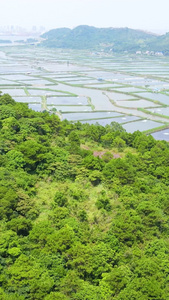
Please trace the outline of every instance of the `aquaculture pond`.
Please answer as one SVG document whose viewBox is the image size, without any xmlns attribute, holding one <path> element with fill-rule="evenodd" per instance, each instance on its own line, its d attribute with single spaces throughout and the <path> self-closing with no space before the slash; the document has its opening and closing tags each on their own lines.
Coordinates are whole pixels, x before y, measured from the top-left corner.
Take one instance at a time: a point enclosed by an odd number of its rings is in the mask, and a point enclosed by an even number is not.
<svg viewBox="0 0 169 300">
<path fill-rule="evenodd" d="M 35 80 L 28 80 L 18 81 L 21 83 L 27 85 L 40 85 L 38 86 L 45 85 L 50 85 L 53 83 L 49 80 L 50 81 L 46 80 L 40 79 L 42 80 L 38 79 L 33 79 Z"/>
<path fill-rule="evenodd" d="M 36 111 L 42 111 L 42 107 L 41 104 L 35 104 L 31 103 L 33 104 L 28 104 L 28 107 Z"/>
<path fill-rule="evenodd" d="M 121 92 L 127 93 L 131 93 L 135 92 L 135 93 L 144 91 L 144 90 L 134 87 L 122 87 L 118 86 L 118 91 Z"/>
<path fill-rule="evenodd" d="M 111 124 L 111 122 L 117 122 L 121 124 L 128 122 L 133 122 L 131 121 L 139 120 L 139 118 L 138 117 L 130 116 L 123 116 L 119 118 L 113 118 L 101 119 L 97 119 L 91 120 L 81 121 L 82 123 L 95 124 L 97 123 L 103 126 L 106 126 L 107 124 Z"/>
<path fill-rule="evenodd" d="M 47 97 L 47 104 L 49 105 L 53 104 L 56 105 L 87 105 L 88 103 L 88 101 L 86 97 L 71 97 L 67 96 L 69 97 Z"/>
<path fill-rule="evenodd" d="M 66 72 L 75 71 L 88 70 L 88 67 L 84 67 L 73 64 L 61 63 L 62 64 L 57 63 L 59 64 L 52 62 L 54 63 L 43 63 L 38 65 L 47 71 L 52 72 L 68 71 Z"/>
<path fill-rule="evenodd" d="M 68 84 L 75 85 L 82 85 L 93 84 L 98 83 L 98 81 L 94 79 L 88 79 L 84 80 L 75 80 L 67 81 Z"/>
<path fill-rule="evenodd" d="M 80 113 L 76 114 L 78 113 L 73 114 L 69 113 L 71 114 L 62 114 L 64 120 L 65 119 L 66 119 L 70 121 L 82 120 L 86 120 L 103 118 L 103 119 L 105 118 L 109 118 L 113 117 L 111 118 L 122 116 L 120 113 L 114 112 L 91 112 L 89 113 Z"/>
<path fill-rule="evenodd" d="M 144 93 L 139 93 L 139 97 L 140 96 L 144 98 L 147 98 L 152 99 L 152 100 L 161 102 L 162 104 L 169 105 L 169 95 L 166 95 L 158 93 L 154 93 L 142 92 Z"/>
<path fill-rule="evenodd" d="M 169 129 L 165 129 L 165 130 L 158 131 L 152 134 L 151 135 L 157 140 L 162 140 L 169 141 Z"/>
<path fill-rule="evenodd" d="M 17 88 L 19 89 L 15 88 L 16 89 L 5 89 L 1 88 L 1 90 L 3 94 L 7 93 L 11 95 L 12 96 L 26 96 L 26 94 L 23 87 L 23 89 L 21 89 Z"/>
<path fill-rule="evenodd" d="M 159 106 L 159 105 L 154 103 L 150 101 L 145 100 L 141 100 L 137 99 L 139 100 L 123 101 L 118 101 L 115 103 L 119 106 L 130 108 L 139 108 L 154 107 Z"/>
<path fill-rule="evenodd" d="M 34 78 L 32 77 L 27 75 L 17 74 L 11 74 L 9 75 L 2 75 L 4 79 L 13 80 L 30 80 Z"/>
<path fill-rule="evenodd" d="M 7 80 L 0 78 L 0 85 L 2 86 L 6 86 L 11 85 L 14 86 L 12 85 L 16 86 L 20 84 L 16 82 L 11 80 Z"/>
<path fill-rule="evenodd" d="M 57 78 L 58 82 L 60 80 L 61 81 L 65 81 L 71 84 L 71 83 L 80 82 L 86 82 L 87 80 L 87 82 L 91 80 L 91 81 L 96 79 L 85 77 L 83 77 L 79 75 L 80 76 L 72 77 L 71 79 L 69 76 L 66 80 L 66 78 L 62 78 L 61 76 L 61 78 Z"/>
<path fill-rule="evenodd" d="M 67 105 L 63 106 L 52 105 L 47 107 L 51 110 L 53 108 L 54 108 L 58 111 L 65 112 L 75 112 L 88 111 L 92 111 L 91 107 L 89 106 L 83 106 L 81 105 L 77 106 L 71 105 L 73 106 L 65 106 Z"/>
<path fill-rule="evenodd" d="M 49 90 L 37 89 L 27 89 L 28 93 L 31 95 L 39 95 L 44 96 L 57 95 L 59 96 L 63 94 L 60 92 L 53 91 Z"/>
<path fill-rule="evenodd" d="M 62 84 L 58 84 L 57 86 L 58 90 L 70 92 L 70 93 L 75 94 L 79 96 L 85 96 L 91 98 L 91 101 L 95 108 L 95 110 L 112 110 L 112 105 L 108 98 L 102 91 L 91 89 L 79 87 L 75 87 Z"/>
<path fill-rule="evenodd" d="M 32 103 L 32 102 L 35 103 L 36 102 L 37 103 L 41 103 L 42 99 L 39 97 L 37 97 L 33 96 L 35 97 L 27 96 L 20 97 L 18 96 L 14 96 L 13 99 L 17 102 Z"/>
<path fill-rule="evenodd" d="M 116 87 L 116 89 L 120 87 L 121 87 L 121 86 L 114 83 L 109 83 L 103 84 L 105 83 L 101 84 L 96 84 L 86 85 L 85 83 L 85 86 L 91 88 L 89 87 L 93 88 L 104 89 L 110 88 L 111 90 L 112 88 L 115 89 Z"/>
<path fill-rule="evenodd" d="M 110 92 L 106 92 L 106 95 L 111 99 L 115 101 L 120 101 L 132 99 L 136 99 L 138 97 L 136 97 L 129 95 L 117 93 Z"/>
<path fill-rule="evenodd" d="M 164 124 L 149 120 L 140 120 L 142 121 L 138 121 L 130 123 L 124 124 L 123 127 L 126 131 L 132 133 L 138 130 L 140 131 L 144 131 L 158 127 L 163 126 L 161 125 L 165 125 Z"/>
<path fill-rule="evenodd" d="M 156 108 L 148 109 L 148 111 L 152 111 L 150 112 L 155 113 L 166 116 L 169 116 L 169 107 L 158 107 Z"/>
</svg>

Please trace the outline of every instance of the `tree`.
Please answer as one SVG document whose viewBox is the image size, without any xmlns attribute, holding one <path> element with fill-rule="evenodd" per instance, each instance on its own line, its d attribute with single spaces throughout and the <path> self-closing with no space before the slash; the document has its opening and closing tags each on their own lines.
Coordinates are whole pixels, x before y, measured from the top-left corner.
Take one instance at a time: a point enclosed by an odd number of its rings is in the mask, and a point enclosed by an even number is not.
<svg viewBox="0 0 169 300">
<path fill-rule="evenodd" d="M 103 177 L 101 172 L 97 170 L 95 170 L 91 172 L 89 176 L 89 179 L 94 186 L 98 185 L 102 181 Z"/>
<path fill-rule="evenodd" d="M 10 118 L 7 118 L 3 120 L 2 121 L 2 127 L 1 131 L 3 135 L 4 134 L 7 138 L 12 136 L 16 133 L 20 131 L 20 126 L 17 120 L 13 117 L 8 117 Z"/>
<path fill-rule="evenodd" d="M 7 164 L 6 162 L 7 167 L 16 169 L 21 168 L 25 165 L 24 155 L 19 151 L 15 150 L 9 150 L 11 151 L 7 152 L 6 156 L 7 160 Z"/>
<path fill-rule="evenodd" d="M 22 153 L 23 153 L 25 162 L 26 164 L 26 168 L 29 170 L 35 170 L 39 163 L 40 164 L 45 158 L 45 153 L 47 152 L 47 148 L 36 141 L 32 140 L 28 140 L 23 142 L 18 146 L 18 150 Z"/>
<path fill-rule="evenodd" d="M 12 97 L 8 94 L 2 94 L 4 95 L 0 95 L 0 105 L 15 105 L 15 103 L 16 103 L 14 99 L 12 99 Z"/>
<path fill-rule="evenodd" d="M 84 166 L 88 169 L 91 170 L 97 170 L 101 171 L 104 165 L 104 162 L 98 157 L 92 156 L 94 155 L 88 155 L 90 156 L 86 156 L 83 161 Z"/>
<path fill-rule="evenodd" d="M 118 137 L 116 137 L 112 143 L 113 148 L 114 147 L 117 147 L 119 151 L 121 151 L 125 148 L 126 144 L 124 140 L 122 138 Z"/>
<path fill-rule="evenodd" d="M 103 173 L 107 179 L 112 180 L 115 178 L 118 178 L 122 184 L 126 184 L 134 182 L 135 178 L 135 169 L 124 159 L 119 158 L 117 159 L 112 160 L 106 164 L 103 170 Z"/>
<path fill-rule="evenodd" d="M 70 153 L 74 154 L 78 154 L 80 151 L 80 140 L 78 135 L 76 131 L 71 131 L 71 132 L 68 137 L 69 142 L 70 144 L 69 149 Z"/>
<path fill-rule="evenodd" d="M 68 201 L 67 202 L 67 198 L 63 192 L 57 191 L 55 194 L 54 198 L 54 202 L 59 206 L 61 207 L 66 206 Z"/>
<path fill-rule="evenodd" d="M 32 299 L 37 299 L 41 300 L 42 299 L 47 295 L 49 294 L 53 287 L 54 283 L 52 279 L 48 274 L 47 270 L 46 270 L 39 265 L 33 258 L 22 254 L 15 262 L 15 263 L 8 268 L 7 273 L 9 279 L 8 280 L 6 287 L 8 290 L 12 289 L 14 293 L 18 293 L 22 295 L 26 298 Z"/>
<path fill-rule="evenodd" d="M 107 195 L 106 194 L 105 190 L 102 190 L 100 193 L 98 198 L 96 202 L 96 205 L 98 209 L 102 209 L 102 208 L 106 210 L 106 211 L 110 211 L 112 207 L 111 206 L 110 201 Z"/>
</svg>

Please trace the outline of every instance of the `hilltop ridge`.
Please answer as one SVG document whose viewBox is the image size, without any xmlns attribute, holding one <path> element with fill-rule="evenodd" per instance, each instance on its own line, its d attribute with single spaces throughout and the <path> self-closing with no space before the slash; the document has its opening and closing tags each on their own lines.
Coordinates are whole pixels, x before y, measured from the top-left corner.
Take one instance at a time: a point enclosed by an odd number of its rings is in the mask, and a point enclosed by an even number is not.
<svg viewBox="0 0 169 300">
<path fill-rule="evenodd" d="M 74 28 L 75 29 L 63 28 L 53 29 L 43 34 L 41 37 L 45 39 L 41 44 L 43 46 L 57 48 L 83 49 L 104 50 L 108 51 L 121 52 L 127 51 L 130 52 L 134 52 L 142 50 L 155 51 L 159 51 L 164 53 L 162 54 L 169 54 L 169 35 L 167 32 L 165 35 L 159 36 L 153 33 L 146 32 L 141 30 L 137 30 L 128 28 L 98 28 L 91 26 L 85 25 L 81 25 Z"/>
</svg>

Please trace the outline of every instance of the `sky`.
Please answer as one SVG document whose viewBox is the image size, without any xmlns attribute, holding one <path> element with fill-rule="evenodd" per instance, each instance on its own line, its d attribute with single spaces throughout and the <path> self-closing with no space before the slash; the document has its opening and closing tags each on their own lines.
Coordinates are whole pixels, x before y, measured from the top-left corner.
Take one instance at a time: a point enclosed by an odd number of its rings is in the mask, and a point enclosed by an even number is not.
<svg viewBox="0 0 169 300">
<path fill-rule="evenodd" d="M 33 25 L 38 27 L 43 26 L 47 29 L 45 30 L 63 27 L 73 28 L 79 25 L 88 25 L 98 27 L 127 27 L 135 29 L 140 29 L 160 33 L 169 32 L 169 19 L 168 15 L 169 9 L 169 0 L 0 0 L 1 8 L 0 26 L 21 26 L 27 28 L 32 28 Z"/>
</svg>

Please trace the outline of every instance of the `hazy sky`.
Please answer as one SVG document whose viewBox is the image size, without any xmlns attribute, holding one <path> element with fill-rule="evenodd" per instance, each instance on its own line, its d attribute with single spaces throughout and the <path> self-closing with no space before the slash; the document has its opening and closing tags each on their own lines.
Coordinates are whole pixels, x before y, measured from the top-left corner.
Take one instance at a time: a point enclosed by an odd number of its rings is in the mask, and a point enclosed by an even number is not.
<svg viewBox="0 0 169 300">
<path fill-rule="evenodd" d="M 15 25 L 13 26 L 31 27 L 34 25 L 39 26 L 43 26 L 47 29 L 63 27 L 67 27 L 72 28 L 79 25 L 90 25 L 98 27 L 125 27 L 148 30 L 164 30 L 169 32 L 169 0 L 0 0 L 1 6 L 0 26 Z"/>
</svg>

